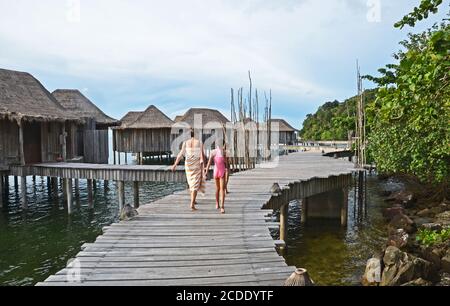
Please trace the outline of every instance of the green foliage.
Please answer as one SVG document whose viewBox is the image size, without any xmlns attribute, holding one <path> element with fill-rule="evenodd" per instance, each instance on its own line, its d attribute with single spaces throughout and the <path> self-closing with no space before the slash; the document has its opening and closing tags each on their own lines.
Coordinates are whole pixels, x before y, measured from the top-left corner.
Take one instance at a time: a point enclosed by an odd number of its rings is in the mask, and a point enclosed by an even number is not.
<svg viewBox="0 0 450 306">
<path fill-rule="evenodd" d="M 425 246 L 428 247 L 445 242 L 450 239 L 450 228 L 446 228 L 448 229 L 442 229 L 440 232 L 427 229 L 420 229 L 416 235 L 416 239 L 420 244 Z"/>
<path fill-rule="evenodd" d="M 428 18 L 429 14 L 432 13 L 434 14 L 438 12 L 438 7 L 442 4 L 443 0 L 422 0 L 419 6 L 414 8 L 412 12 L 405 16 L 404 16 L 402 20 L 393 25 L 397 28 L 402 28 L 407 25 L 414 27 L 417 22 L 422 20 Z"/>
<path fill-rule="evenodd" d="M 413 175 L 425 182 L 436 184 L 448 182 L 450 174 L 450 132 L 449 128 L 450 108 L 450 29 L 449 25 L 445 23 L 424 33 L 417 35 L 410 35 L 410 40 L 402 44 L 409 49 L 396 55 L 399 60 L 399 65 L 392 65 L 388 76 L 384 75 L 379 78 L 372 78 L 380 87 L 375 101 L 367 106 L 366 111 L 371 132 L 369 136 L 369 150 L 376 162 L 378 170 L 385 173 L 401 173 Z"/>
<path fill-rule="evenodd" d="M 300 136 L 304 139 L 311 140 L 348 140 L 348 133 L 355 130 L 356 96 L 343 102 L 335 101 L 326 103 L 320 107 L 315 114 L 308 114 L 303 124 L 303 128 L 300 132 Z M 370 103 L 375 100 L 376 90 L 372 89 L 373 90 L 366 90 L 364 95 L 366 104 Z"/>
</svg>

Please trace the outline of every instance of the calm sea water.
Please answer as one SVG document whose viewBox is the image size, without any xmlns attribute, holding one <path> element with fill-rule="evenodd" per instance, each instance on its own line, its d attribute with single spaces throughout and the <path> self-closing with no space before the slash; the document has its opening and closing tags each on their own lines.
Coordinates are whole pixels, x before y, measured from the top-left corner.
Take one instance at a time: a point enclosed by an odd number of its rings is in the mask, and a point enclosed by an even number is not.
<svg viewBox="0 0 450 306">
<path fill-rule="evenodd" d="M 368 177 L 367 184 L 367 215 L 361 220 L 354 212 L 355 205 L 354 196 L 354 188 L 349 188 L 349 216 L 347 228 L 342 228 L 339 220 L 335 221 L 323 220 L 309 220 L 305 226 L 300 223 L 301 204 L 295 201 L 290 204 L 288 231 L 288 250 L 285 256 L 288 264 L 307 269 L 311 277 L 317 285 L 360 285 L 365 268 L 367 260 L 375 254 L 379 253 L 387 238 L 386 224 L 381 211 L 388 205 L 381 196 L 383 190 L 399 188 L 398 182 L 381 182 L 375 177 Z"/>
<path fill-rule="evenodd" d="M 115 184 L 111 182 L 106 190 L 102 181 L 97 182 L 95 193 L 95 205 L 92 211 L 87 206 L 86 181 L 80 180 L 80 197 L 74 206 L 74 214 L 68 217 L 60 187 L 58 197 L 53 196 L 48 190 L 45 179 L 37 177 L 35 184 L 29 177 L 27 187 L 29 210 L 23 211 L 20 204 L 20 192 L 14 188 L 12 179 L 9 186 L 8 204 L 0 211 L 0 285 L 32 285 L 47 278 L 66 266 L 67 261 L 75 256 L 83 243 L 94 241 L 104 227 L 118 220 L 118 212 Z M 301 205 L 295 201 L 290 204 L 288 235 L 289 250 L 285 256 L 288 264 L 308 269 L 313 280 L 320 285 L 359 285 L 367 259 L 380 250 L 386 238 L 385 225 L 380 211 L 387 205 L 379 195 L 381 190 L 386 189 L 386 185 L 375 178 L 369 178 L 367 188 L 368 215 L 361 223 L 353 215 L 354 200 L 352 187 L 349 192 L 349 226 L 345 229 L 341 228 L 338 222 L 309 222 L 304 226 L 300 223 Z M 148 203 L 156 199 L 186 188 L 185 184 L 171 183 L 146 183 L 141 185 L 140 203 Z M 132 185 L 126 185 L 126 201 L 131 204 L 133 200 Z"/>
<path fill-rule="evenodd" d="M 22 210 L 20 202 L 20 192 L 14 188 L 13 179 L 10 180 L 8 202 L 0 212 L 0 285 L 32 285 L 45 279 L 66 266 L 68 260 L 74 257 L 80 250 L 81 245 L 86 242 L 93 242 L 102 231 L 103 227 L 117 221 L 119 212 L 117 201 L 115 183 L 109 182 L 109 188 L 105 189 L 103 181 L 98 181 L 94 197 L 95 204 L 94 209 L 88 209 L 86 181 L 80 179 L 80 197 L 74 205 L 74 214 L 68 217 L 60 185 L 58 198 L 48 192 L 46 179 L 36 178 L 36 184 L 29 176 L 27 187 L 29 207 L 27 211 Z M 152 182 L 141 184 L 140 193 L 140 203 L 148 203 L 156 199 L 186 188 L 185 184 Z M 133 191 L 131 185 L 126 185 L 126 202 L 132 204 L 133 200 Z"/>
</svg>

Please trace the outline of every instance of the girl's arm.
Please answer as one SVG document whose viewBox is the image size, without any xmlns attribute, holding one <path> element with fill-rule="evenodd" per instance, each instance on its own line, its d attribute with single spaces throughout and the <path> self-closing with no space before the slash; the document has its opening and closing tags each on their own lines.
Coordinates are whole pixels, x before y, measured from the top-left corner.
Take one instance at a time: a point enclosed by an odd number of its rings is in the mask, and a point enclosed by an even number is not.
<svg viewBox="0 0 450 306">
<path fill-rule="evenodd" d="M 214 157 L 215 150 L 211 152 L 207 165 L 205 169 L 205 175 L 207 175 L 209 171 L 210 167 L 212 163 L 212 161 Z"/>
<path fill-rule="evenodd" d="M 181 159 L 185 154 L 185 150 L 186 142 L 184 142 L 182 146 L 182 149 L 178 155 L 176 160 L 171 170 L 174 172 L 176 169 L 176 168 L 181 160 Z"/>
</svg>

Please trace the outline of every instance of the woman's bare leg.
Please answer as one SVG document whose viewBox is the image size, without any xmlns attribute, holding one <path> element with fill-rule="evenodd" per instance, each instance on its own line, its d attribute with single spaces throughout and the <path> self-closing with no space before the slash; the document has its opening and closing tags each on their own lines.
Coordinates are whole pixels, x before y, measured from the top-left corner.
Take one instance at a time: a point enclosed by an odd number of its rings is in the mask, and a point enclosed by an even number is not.
<svg viewBox="0 0 450 306">
<path fill-rule="evenodd" d="M 193 210 L 197 210 L 195 206 L 196 203 L 197 191 L 192 191 L 191 194 L 191 209 Z"/>
<path fill-rule="evenodd" d="M 225 205 L 226 187 L 226 179 L 225 177 L 220 179 L 220 184 L 221 202 L 221 213 L 225 213 Z"/>
<path fill-rule="evenodd" d="M 215 196 L 216 194 L 216 209 L 220 209 L 220 203 L 219 199 L 220 195 L 220 179 L 215 179 L 216 191 Z"/>
</svg>

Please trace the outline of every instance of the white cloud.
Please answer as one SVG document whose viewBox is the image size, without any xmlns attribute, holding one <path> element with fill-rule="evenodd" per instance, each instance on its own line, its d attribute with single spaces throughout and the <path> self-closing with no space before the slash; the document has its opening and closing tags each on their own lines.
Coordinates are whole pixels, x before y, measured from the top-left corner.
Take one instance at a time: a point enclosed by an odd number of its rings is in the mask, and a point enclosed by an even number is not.
<svg viewBox="0 0 450 306">
<path fill-rule="evenodd" d="M 123 96 L 134 97 L 132 92 L 142 86 L 142 80 L 149 80 L 151 92 L 141 93 L 148 100 L 165 98 L 169 111 L 175 113 L 186 107 L 177 103 L 184 99 L 198 99 L 200 104 L 206 104 L 208 99 L 219 96 L 227 102 L 230 87 L 246 86 L 247 82 L 247 70 L 251 69 L 257 88 L 264 89 L 272 88 L 276 96 L 285 98 L 291 106 L 313 101 L 322 102 L 325 97 L 336 97 L 336 92 L 342 93 L 340 86 L 329 82 L 329 74 L 342 82 L 344 65 L 353 64 L 359 54 L 372 59 L 377 56 L 374 46 L 386 39 L 382 32 L 392 28 L 392 16 L 398 19 L 411 5 L 408 0 L 382 1 L 383 13 L 382 24 L 368 23 L 366 17 L 368 8 L 366 0 L 290 0 L 280 1 L 258 0 L 178 0 L 159 1 L 80 0 L 78 8 L 76 1 L 42 0 L 0 1 L 0 66 L 24 67 L 21 69 L 45 71 L 52 74 L 115 84 L 114 90 Z M 388 45 L 381 57 L 385 57 L 394 51 Z M 353 65 L 346 69 L 353 75 Z M 95 89 L 89 83 L 90 93 Z"/>
</svg>

